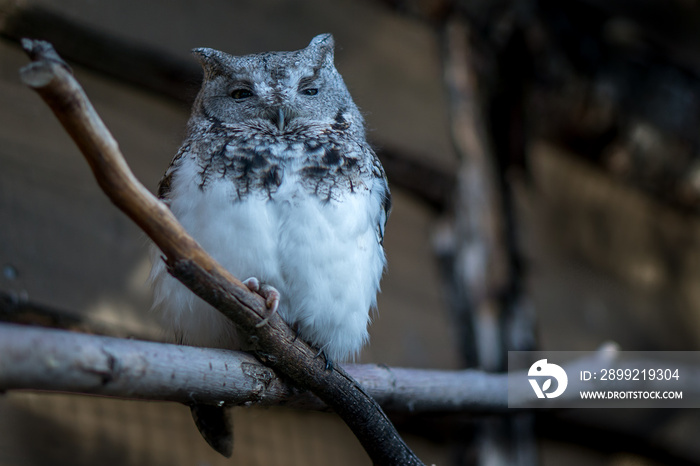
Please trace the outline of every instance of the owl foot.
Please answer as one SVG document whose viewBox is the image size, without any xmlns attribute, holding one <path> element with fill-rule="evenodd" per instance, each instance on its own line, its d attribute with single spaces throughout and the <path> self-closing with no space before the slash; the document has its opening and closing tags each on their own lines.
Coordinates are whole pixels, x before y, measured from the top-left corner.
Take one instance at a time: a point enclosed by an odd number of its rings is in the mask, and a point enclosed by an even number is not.
<svg viewBox="0 0 700 466">
<path fill-rule="evenodd" d="M 299 337 L 299 326 L 298 322 L 296 323 L 294 323 L 291 328 L 293 332 L 294 336 L 292 341 L 295 342 Z"/>
<path fill-rule="evenodd" d="M 281 296 L 278 290 L 270 285 L 260 283 L 258 279 L 254 277 L 250 277 L 242 282 L 249 290 L 258 294 L 265 299 L 266 305 L 270 311 L 269 313 L 260 323 L 256 324 L 257 329 L 267 324 L 270 318 L 276 314 L 278 309 Z"/>
<path fill-rule="evenodd" d="M 318 353 L 317 353 L 315 357 L 317 358 L 321 356 L 323 356 L 324 357 L 326 361 L 325 370 L 330 371 L 332 371 L 334 367 L 334 363 L 332 359 L 329 358 L 329 357 L 323 349 L 320 349 Z"/>
</svg>

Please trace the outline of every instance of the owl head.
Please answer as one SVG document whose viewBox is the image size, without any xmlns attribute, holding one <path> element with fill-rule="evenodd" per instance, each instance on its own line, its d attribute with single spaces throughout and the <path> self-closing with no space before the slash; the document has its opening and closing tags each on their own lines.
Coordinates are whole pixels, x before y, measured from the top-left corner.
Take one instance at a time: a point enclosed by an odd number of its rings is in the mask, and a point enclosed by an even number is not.
<svg viewBox="0 0 700 466">
<path fill-rule="evenodd" d="M 215 119 L 224 123 L 237 124 L 265 125 L 271 131 L 284 132 L 300 125 L 312 125 L 340 127 L 348 131 L 364 132 L 363 119 L 352 99 L 344 82 L 334 65 L 334 39 L 329 33 L 315 36 L 306 48 L 290 52 L 271 52 L 239 56 L 235 56 L 209 48 L 199 48 L 192 50 L 204 69 L 203 84 L 194 105 L 193 118 Z"/>
</svg>

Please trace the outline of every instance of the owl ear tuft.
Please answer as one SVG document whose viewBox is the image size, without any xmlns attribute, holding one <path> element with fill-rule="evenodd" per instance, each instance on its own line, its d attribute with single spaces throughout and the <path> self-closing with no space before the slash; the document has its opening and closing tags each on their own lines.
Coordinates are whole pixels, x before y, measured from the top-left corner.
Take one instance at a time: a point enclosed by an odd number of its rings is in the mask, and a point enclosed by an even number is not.
<svg viewBox="0 0 700 466">
<path fill-rule="evenodd" d="M 228 54 L 211 48 L 196 48 L 191 51 L 200 63 L 204 71 L 205 77 L 207 79 L 214 75 L 222 72 L 225 68 L 225 64 L 229 56 Z"/>
<path fill-rule="evenodd" d="M 318 60 L 318 62 L 325 62 L 333 64 L 334 58 L 334 39 L 332 34 L 326 33 L 327 34 L 316 35 L 311 41 L 306 49 L 312 53 L 312 56 Z"/>
</svg>

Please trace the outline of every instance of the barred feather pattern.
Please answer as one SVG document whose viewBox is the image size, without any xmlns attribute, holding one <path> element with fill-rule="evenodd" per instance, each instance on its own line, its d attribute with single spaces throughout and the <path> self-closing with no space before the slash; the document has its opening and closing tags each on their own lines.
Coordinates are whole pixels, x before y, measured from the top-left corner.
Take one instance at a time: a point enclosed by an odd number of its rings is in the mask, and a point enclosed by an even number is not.
<svg viewBox="0 0 700 466">
<path fill-rule="evenodd" d="M 281 295 L 279 314 L 306 341 L 322 350 L 331 360 L 340 361 L 353 358 L 367 341 L 370 310 L 374 308 L 385 261 L 383 246 L 384 228 L 391 205 L 391 199 L 384 171 L 375 154 L 364 140 L 351 137 L 347 133 L 348 120 L 341 109 L 329 123 L 293 121 L 282 131 L 269 120 L 259 119 L 231 124 L 213 117 L 193 118 L 188 135 L 160 183 L 159 193 L 188 232 L 220 263 L 240 279 L 253 276 L 277 289 Z M 185 288 L 168 274 L 162 261 L 155 260 L 152 272 L 156 305 L 162 312 L 165 322 L 182 343 L 235 349 L 245 346 L 228 320 Z"/>
</svg>

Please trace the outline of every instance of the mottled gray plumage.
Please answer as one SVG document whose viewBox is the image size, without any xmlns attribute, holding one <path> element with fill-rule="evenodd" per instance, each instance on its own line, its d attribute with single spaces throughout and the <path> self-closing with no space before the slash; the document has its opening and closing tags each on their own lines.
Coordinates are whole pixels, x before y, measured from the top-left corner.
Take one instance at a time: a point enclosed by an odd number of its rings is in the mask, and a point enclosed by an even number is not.
<svg viewBox="0 0 700 466">
<path fill-rule="evenodd" d="M 369 310 L 374 307 L 385 260 L 383 249 L 384 226 L 390 209 L 390 195 L 383 168 L 365 138 L 364 122 L 333 62 L 333 37 L 327 34 L 315 37 L 306 49 L 290 52 L 272 52 L 238 57 L 207 48 L 193 50 L 204 68 L 204 82 L 193 107 L 185 140 L 159 185 L 159 193 L 186 229 L 217 260 L 239 278 L 253 277 L 279 295 L 279 314 L 298 331 L 300 337 L 322 350 L 331 361 L 354 357 L 368 339 Z M 161 261 L 154 261 L 153 276 L 156 306 L 162 310 L 169 327 L 186 344 L 239 349 L 238 335 L 229 321 L 170 277 Z M 195 413 L 201 425 L 203 413 Z"/>
</svg>

